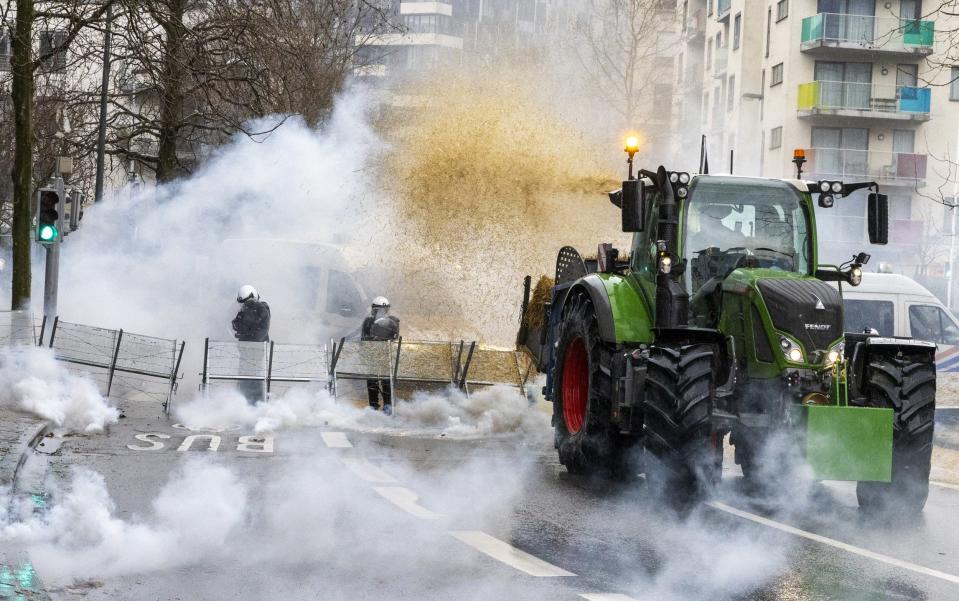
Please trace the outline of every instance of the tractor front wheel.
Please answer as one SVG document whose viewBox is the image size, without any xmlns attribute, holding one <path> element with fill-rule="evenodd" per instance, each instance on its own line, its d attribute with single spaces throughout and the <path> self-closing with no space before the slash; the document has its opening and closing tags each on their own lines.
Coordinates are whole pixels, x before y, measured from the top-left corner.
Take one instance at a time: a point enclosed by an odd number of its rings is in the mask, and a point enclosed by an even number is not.
<svg viewBox="0 0 959 601">
<path fill-rule="evenodd" d="M 713 432 L 711 421 L 712 405 L 715 392 L 716 351 L 712 344 L 689 344 L 672 346 L 655 346 L 651 348 L 647 371 L 644 413 L 646 421 L 644 444 L 647 456 L 656 460 L 647 462 L 646 478 L 653 491 L 671 497 L 680 502 L 693 500 L 706 488 L 716 482 L 721 474 L 722 444 L 719 435 Z"/>
<path fill-rule="evenodd" d="M 936 383 L 935 365 L 925 353 L 904 351 L 896 353 L 878 353 L 870 357 L 866 374 L 866 392 L 869 406 L 894 409 L 892 473 L 891 482 L 858 482 L 857 497 L 861 508 L 871 510 L 894 509 L 898 512 L 918 512 L 922 510 L 928 497 L 929 479 L 933 441 Z"/>
<path fill-rule="evenodd" d="M 570 473 L 615 476 L 621 475 L 624 447 L 621 436 L 611 420 L 611 382 L 608 363 L 612 352 L 601 340 L 598 334 L 598 325 L 592 303 L 584 294 L 571 298 L 559 330 L 554 379 L 554 435 L 560 461 Z"/>
</svg>

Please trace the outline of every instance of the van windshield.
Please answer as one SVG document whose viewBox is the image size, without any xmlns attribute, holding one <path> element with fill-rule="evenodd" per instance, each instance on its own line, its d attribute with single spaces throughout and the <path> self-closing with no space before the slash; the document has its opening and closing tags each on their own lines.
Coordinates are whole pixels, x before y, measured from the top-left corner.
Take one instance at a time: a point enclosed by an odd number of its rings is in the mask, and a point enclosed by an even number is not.
<svg viewBox="0 0 959 601">
<path fill-rule="evenodd" d="M 844 310 L 845 332 L 861 333 L 869 329 L 875 329 L 881 337 L 894 337 L 894 303 L 889 301 L 850 299 L 843 299 Z"/>
</svg>

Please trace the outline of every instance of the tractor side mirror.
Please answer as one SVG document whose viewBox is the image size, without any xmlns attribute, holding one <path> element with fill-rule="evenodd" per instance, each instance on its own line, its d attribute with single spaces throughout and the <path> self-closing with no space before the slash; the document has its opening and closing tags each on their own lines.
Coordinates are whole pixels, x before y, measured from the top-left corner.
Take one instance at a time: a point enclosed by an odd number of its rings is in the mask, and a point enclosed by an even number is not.
<svg viewBox="0 0 959 601">
<path fill-rule="evenodd" d="M 622 182 L 622 195 L 621 199 L 622 221 L 622 230 L 625 232 L 641 232 L 644 228 L 645 206 L 645 188 L 642 183 L 642 180 L 627 180 Z"/>
<path fill-rule="evenodd" d="M 870 243 L 875 244 L 887 244 L 888 240 L 888 196 L 878 193 L 871 193 L 868 195 L 867 208 L 867 224 Z"/>
</svg>

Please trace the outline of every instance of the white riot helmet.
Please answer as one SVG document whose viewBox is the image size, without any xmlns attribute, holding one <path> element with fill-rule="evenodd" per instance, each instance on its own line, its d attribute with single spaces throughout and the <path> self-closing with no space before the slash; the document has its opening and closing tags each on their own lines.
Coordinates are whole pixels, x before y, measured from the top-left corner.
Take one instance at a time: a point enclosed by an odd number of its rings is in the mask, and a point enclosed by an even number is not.
<svg viewBox="0 0 959 601">
<path fill-rule="evenodd" d="M 372 302 L 372 308 L 374 312 L 381 313 L 385 313 L 389 311 L 390 307 L 390 303 L 387 297 L 379 296 L 374 298 Z"/>
<path fill-rule="evenodd" d="M 259 294 L 253 286 L 249 285 L 242 285 L 237 294 L 237 302 L 242 303 L 246 302 L 248 300 L 259 300 Z"/>
</svg>

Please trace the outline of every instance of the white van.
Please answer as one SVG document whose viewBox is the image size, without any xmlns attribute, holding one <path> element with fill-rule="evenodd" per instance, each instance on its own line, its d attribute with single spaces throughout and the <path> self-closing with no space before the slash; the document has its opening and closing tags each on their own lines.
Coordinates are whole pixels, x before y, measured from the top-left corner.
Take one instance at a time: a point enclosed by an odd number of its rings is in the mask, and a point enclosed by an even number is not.
<svg viewBox="0 0 959 601">
<path fill-rule="evenodd" d="M 842 285 L 844 308 L 845 330 L 851 332 L 861 332 L 866 328 L 873 328 L 882 336 L 899 336 L 934 342 L 938 345 L 937 358 L 937 371 L 959 372 L 959 321 L 932 293 L 910 278 L 898 274 L 864 273 L 861 284 L 857 287 Z"/>
</svg>

